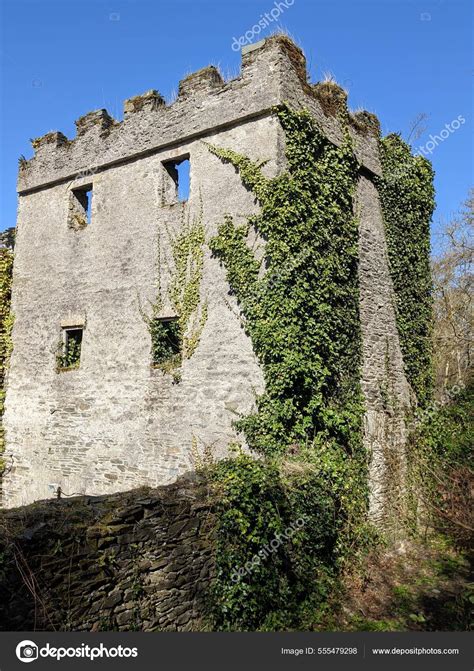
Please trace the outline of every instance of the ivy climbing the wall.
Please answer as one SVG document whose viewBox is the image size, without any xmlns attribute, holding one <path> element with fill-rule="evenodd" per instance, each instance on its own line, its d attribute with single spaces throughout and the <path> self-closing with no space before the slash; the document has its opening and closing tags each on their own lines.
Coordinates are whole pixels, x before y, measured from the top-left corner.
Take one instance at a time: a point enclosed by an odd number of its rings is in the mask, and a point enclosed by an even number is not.
<svg viewBox="0 0 474 671">
<path fill-rule="evenodd" d="M 0 475 L 4 468 L 4 462 L 1 456 L 4 451 L 4 430 L 1 421 L 3 416 L 4 408 L 5 392 L 4 387 L 9 358 L 12 350 L 12 343 L 11 334 L 13 323 L 13 316 L 11 310 L 11 292 L 12 282 L 13 254 L 8 248 L 0 249 Z"/>
<path fill-rule="evenodd" d="M 173 373 L 175 381 L 180 381 L 176 370 L 184 359 L 190 358 L 198 345 L 207 317 L 208 310 L 207 301 L 201 301 L 201 288 L 203 269 L 205 230 L 202 219 L 202 206 L 199 216 L 192 219 L 184 214 L 184 210 L 179 233 L 174 236 L 167 230 L 166 232 L 172 254 L 172 267 L 166 304 L 171 306 L 176 318 L 162 317 L 165 302 L 162 291 L 161 276 L 162 271 L 161 244 L 158 245 L 158 264 L 157 297 L 152 306 L 152 313 L 149 317 L 142 312 L 150 332 L 152 344 L 152 356 L 154 364 L 165 372 Z"/>
<path fill-rule="evenodd" d="M 262 174 L 262 165 L 227 149 L 209 147 L 211 151 L 225 162 L 230 162 L 239 171 L 243 184 L 254 193 L 262 210 L 244 226 L 236 227 L 230 217 L 226 217 L 210 244 L 212 251 L 224 264 L 231 289 L 239 302 L 254 350 L 264 370 L 266 392 L 257 401 L 258 412 L 242 419 L 237 426 L 244 432 L 250 447 L 266 455 L 285 452 L 291 445 L 321 444 L 333 440 L 353 454 L 361 451 L 362 400 L 359 383 L 361 355 L 357 267 L 358 263 L 358 226 L 354 216 L 352 200 L 357 172 L 357 166 L 348 133 L 342 146 L 337 148 L 325 138 L 307 111 L 295 112 L 284 106 L 276 111 L 286 135 L 287 172 L 269 180 Z M 265 239 L 265 258 L 261 261 L 256 259 L 246 241 L 251 226 Z M 263 262 L 266 273 L 261 278 L 260 269 Z"/>
<path fill-rule="evenodd" d="M 407 377 L 422 407 L 429 400 L 432 386 L 432 288 L 430 268 L 430 223 L 434 205 L 433 171 L 430 162 L 422 156 L 413 156 L 409 146 L 397 135 L 391 134 L 381 140 L 381 157 L 384 176 L 378 180 L 378 184 L 386 230 L 386 234 L 391 275 L 395 291 L 397 324 Z"/>
<path fill-rule="evenodd" d="M 201 206 L 200 215 L 192 219 L 183 220 L 180 232 L 172 242 L 172 252 L 174 268 L 169 289 L 169 296 L 172 304 L 178 316 L 179 331 L 182 344 L 182 355 L 184 359 L 191 358 L 198 344 L 207 319 L 208 309 L 207 301 L 203 301 L 201 306 L 201 287 L 203 270 L 205 231 Z"/>
<path fill-rule="evenodd" d="M 242 454 L 217 464 L 211 476 L 217 514 L 216 578 L 214 588 L 215 627 L 226 629 L 273 629 L 311 626 L 322 616 L 347 555 L 371 537 L 365 525 L 368 495 L 366 454 L 362 442 L 363 405 L 360 387 L 361 346 L 358 280 L 358 225 L 353 212 L 353 196 L 357 175 L 357 165 L 348 133 L 340 148 L 327 141 L 308 111 L 293 111 L 285 105 L 275 110 L 286 136 L 287 171 L 269 180 L 262 172 L 264 162 L 254 162 L 231 150 L 208 145 L 211 152 L 237 169 L 244 185 L 254 193 L 261 210 L 243 226 L 236 226 L 230 216 L 225 217 L 209 247 L 224 265 L 231 290 L 238 300 L 245 326 L 265 376 L 265 392 L 257 400 L 257 411 L 236 422 L 250 447 L 262 455 L 261 461 Z M 264 259 L 258 260 L 247 242 L 251 228 L 265 240 Z M 276 543 L 277 548 L 270 555 L 260 552 Z"/>
</svg>

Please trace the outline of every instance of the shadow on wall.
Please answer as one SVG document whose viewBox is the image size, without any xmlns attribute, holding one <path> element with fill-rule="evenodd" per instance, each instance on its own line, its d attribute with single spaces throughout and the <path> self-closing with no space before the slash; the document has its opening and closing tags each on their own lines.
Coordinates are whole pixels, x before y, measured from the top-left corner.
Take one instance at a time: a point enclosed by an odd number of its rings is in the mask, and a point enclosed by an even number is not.
<svg viewBox="0 0 474 671">
<path fill-rule="evenodd" d="M 175 631 L 200 630 L 206 628 L 207 593 L 213 570 L 210 531 L 212 527 L 204 484 L 196 479 L 183 478 L 175 483 L 155 489 L 144 488 L 114 495 L 43 501 L 21 508 L 0 512 L 0 630 L 33 631 L 71 630 L 82 631 L 170 630 Z"/>
</svg>

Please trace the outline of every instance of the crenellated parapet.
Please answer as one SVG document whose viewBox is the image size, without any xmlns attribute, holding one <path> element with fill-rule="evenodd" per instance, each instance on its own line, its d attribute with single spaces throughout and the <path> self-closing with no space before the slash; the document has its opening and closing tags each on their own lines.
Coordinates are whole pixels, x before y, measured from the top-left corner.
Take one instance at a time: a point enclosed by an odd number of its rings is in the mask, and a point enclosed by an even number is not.
<svg viewBox="0 0 474 671">
<path fill-rule="evenodd" d="M 178 97 L 169 105 L 155 89 L 128 99 L 124 102 L 124 120 L 119 122 L 113 119 L 105 109 L 90 112 L 76 120 L 77 133 L 75 138 L 68 139 L 60 132 L 51 132 L 33 141 L 34 158 L 22 163 L 18 178 L 18 191 L 21 193 L 73 179 L 78 175 L 98 172 L 110 166 L 151 154 L 164 148 L 197 139 L 238 123 L 271 114 L 274 106 L 286 102 L 295 107 L 305 106 L 310 110 L 329 139 L 337 145 L 343 141 L 342 115 L 346 115 L 359 162 L 373 173 L 380 174 L 378 151 L 378 123 L 367 111 L 351 116 L 347 110 L 345 92 L 334 83 L 309 84 L 304 53 L 286 36 L 277 35 L 242 49 L 241 73 L 226 83 L 215 66 L 209 66 L 189 75 L 179 82 Z"/>
</svg>

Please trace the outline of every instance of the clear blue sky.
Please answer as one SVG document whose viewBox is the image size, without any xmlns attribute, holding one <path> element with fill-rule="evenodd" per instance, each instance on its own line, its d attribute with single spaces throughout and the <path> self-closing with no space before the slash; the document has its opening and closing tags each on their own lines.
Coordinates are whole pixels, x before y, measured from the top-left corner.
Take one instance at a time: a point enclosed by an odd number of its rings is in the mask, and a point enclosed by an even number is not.
<svg viewBox="0 0 474 671">
<path fill-rule="evenodd" d="M 122 100 L 154 87 L 166 97 L 171 97 L 181 77 L 210 63 L 218 64 L 225 74 L 237 74 L 241 55 L 232 49 L 233 37 L 240 37 L 275 7 L 274 0 L 156 0 L 152 3 L 139 0 L 2 0 L 2 95 L 1 122 L 2 132 L 1 229 L 14 225 L 16 214 L 15 186 L 18 156 L 33 156 L 29 139 L 57 129 L 72 138 L 75 133 L 74 120 L 91 110 L 104 107 L 118 119 L 122 118 Z M 277 21 L 272 21 L 253 42 L 282 27 L 304 48 L 313 82 L 329 72 L 349 90 L 350 108 L 364 107 L 380 116 L 383 132 L 401 132 L 406 139 L 412 123 L 419 113 L 427 113 L 426 131 L 413 145 L 422 146 L 460 114 L 466 121 L 435 148 L 431 156 L 436 172 L 437 208 L 434 218 L 436 231 L 440 220 L 458 209 L 473 182 L 473 123 L 472 88 L 474 69 L 472 54 L 472 9 L 470 0 L 288 0 Z"/>
</svg>

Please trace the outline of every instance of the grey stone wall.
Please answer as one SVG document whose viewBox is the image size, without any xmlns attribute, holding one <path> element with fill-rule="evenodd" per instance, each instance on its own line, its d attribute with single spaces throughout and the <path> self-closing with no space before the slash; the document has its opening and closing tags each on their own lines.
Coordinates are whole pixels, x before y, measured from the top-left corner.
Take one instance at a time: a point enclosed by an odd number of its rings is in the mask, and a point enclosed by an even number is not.
<svg viewBox="0 0 474 671">
<path fill-rule="evenodd" d="M 72 631 L 151 630 L 183 631 L 208 629 L 209 588 L 213 573 L 212 546 L 212 514 L 207 505 L 204 485 L 180 479 L 177 483 L 152 490 L 143 489 L 116 495 L 45 502 L 0 513 L 0 574 L 0 631 L 68 630 Z"/>
<path fill-rule="evenodd" d="M 14 466 L 3 480 L 4 504 L 18 505 L 49 496 L 56 483 L 69 493 L 101 494 L 144 484 L 156 485 L 170 482 L 193 465 L 191 447 L 194 440 L 200 450 L 209 445 L 218 457 L 237 437 L 231 425 L 239 413 L 248 413 L 262 387 L 262 376 L 250 343 L 241 326 L 236 303 L 229 294 L 224 271 L 206 249 L 201 298 L 209 303 L 208 317 L 196 353 L 183 363 L 179 385 L 170 376 L 151 366 L 151 338 L 140 309 L 148 312 L 157 292 L 158 235 L 162 246 L 161 280 L 165 294 L 172 267 L 168 238 L 178 232 L 183 216 L 198 216 L 201 209 L 207 238 L 214 234 L 226 211 L 241 220 L 257 207 L 231 166 L 224 166 L 199 140 L 94 175 L 40 190 L 20 198 L 12 307 L 15 319 L 6 406 L 7 458 Z M 217 145 L 230 146 L 257 159 L 263 157 L 271 159 L 266 170 L 275 172 L 279 130 L 276 121 L 269 116 L 206 138 Z M 191 165 L 191 195 L 187 204 L 161 205 L 161 186 L 164 175 L 162 161 L 189 152 Z M 62 326 L 66 321 L 85 323 L 80 369 L 57 374 L 55 356 Z M 79 232 L 67 226 L 68 202 L 70 187 L 93 181 L 92 223 Z"/>
<path fill-rule="evenodd" d="M 69 140 L 56 131 L 34 141 L 35 156 L 20 168 L 18 186 L 20 195 L 13 285 L 14 345 L 8 378 L 5 417 L 7 471 L 2 482 L 3 506 L 15 506 L 51 496 L 58 485 L 67 493 L 104 494 L 139 486 L 167 484 L 194 467 L 194 448 L 212 450 L 217 458 L 225 455 L 229 442 L 242 439 L 233 430 L 233 420 L 252 409 L 256 395 L 263 390 L 263 377 L 226 282 L 224 271 L 206 249 L 200 299 L 209 303 L 209 314 L 196 353 L 183 363 L 180 382 L 151 366 L 151 339 L 143 316 L 156 296 L 158 273 L 165 292 L 172 273 L 170 238 L 179 231 L 184 217 L 203 215 L 208 240 L 226 213 L 243 222 L 258 206 L 232 167 L 209 153 L 205 142 L 235 150 L 257 160 L 267 160 L 266 173 L 273 176 L 285 168 L 284 135 L 271 109 L 284 101 L 295 107 L 307 107 L 332 143 L 340 144 L 344 133 L 337 116 L 326 112 L 315 87 L 308 82 L 304 55 L 289 39 L 277 35 L 243 51 L 241 75 L 225 83 L 215 68 L 205 68 L 180 82 L 177 101 L 168 106 L 156 91 L 125 101 L 123 122 L 112 120 L 104 109 L 79 118 L 76 138 Z M 352 116 L 350 130 L 363 174 L 357 200 L 361 208 L 361 316 L 364 345 L 363 388 L 367 405 L 366 441 L 372 450 L 373 509 L 380 495 L 381 446 L 386 444 L 389 428 L 395 432 L 391 444 L 398 455 L 404 440 L 403 415 L 409 402 L 396 329 L 382 218 L 372 177 L 380 174 L 377 123 L 361 128 Z M 62 326 L 76 322 L 85 324 L 80 369 L 57 374 L 54 356 Z M 162 162 L 188 154 L 191 160 L 191 188 L 188 203 L 167 204 L 163 198 L 166 171 Z M 92 222 L 76 231 L 71 225 L 71 189 L 93 184 Z M 158 265 L 158 239 L 161 245 L 162 262 Z"/>
<path fill-rule="evenodd" d="M 396 323 L 394 292 L 390 275 L 384 225 L 377 191 L 371 180 L 362 174 L 359 181 L 356 194 L 356 212 L 359 219 L 359 253 L 360 311 L 363 349 L 362 388 L 366 405 L 364 428 L 364 439 L 370 454 L 370 481 L 371 487 L 370 506 L 373 519 L 381 524 L 393 523 L 402 504 L 401 498 L 405 467 L 405 446 L 407 435 L 406 418 L 412 404 L 412 392 L 406 378 Z"/>
</svg>

